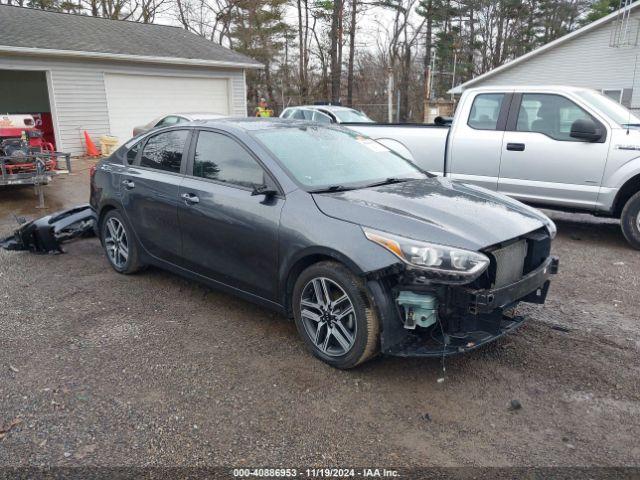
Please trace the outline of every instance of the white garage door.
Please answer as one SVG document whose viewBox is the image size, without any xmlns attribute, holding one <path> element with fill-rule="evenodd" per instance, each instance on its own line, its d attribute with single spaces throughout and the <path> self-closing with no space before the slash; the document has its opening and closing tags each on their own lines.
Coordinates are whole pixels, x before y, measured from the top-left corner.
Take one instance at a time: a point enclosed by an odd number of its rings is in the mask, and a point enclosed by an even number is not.
<svg viewBox="0 0 640 480">
<path fill-rule="evenodd" d="M 135 126 L 146 124 L 155 118 L 169 113 L 190 112 L 208 112 L 229 115 L 229 81 L 223 79 L 116 74 L 105 73 L 105 81 L 111 134 L 117 137 L 121 144 L 132 137 L 132 131 Z"/>
</svg>

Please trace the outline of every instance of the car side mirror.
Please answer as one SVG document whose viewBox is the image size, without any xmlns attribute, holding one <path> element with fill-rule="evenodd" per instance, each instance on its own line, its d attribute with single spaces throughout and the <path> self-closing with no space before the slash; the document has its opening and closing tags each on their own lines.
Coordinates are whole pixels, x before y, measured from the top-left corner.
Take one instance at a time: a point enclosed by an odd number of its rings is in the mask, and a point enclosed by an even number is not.
<svg viewBox="0 0 640 480">
<path fill-rule="evenodd" d="M 265 184 L 262 185 L 255 185 L 251 194 L 252 196 L 256 196 L 263 195 L 268 198 L 274 196 L 279 192 L 274 188 Z"/>
<path fill-rule="evenodd" d="M 590 119 L 576 119 L 571 126 L 570 137 L 591 142 L 596 142 L 602 139 L 603 134 L 602 129 L 598 127 L 594 121 Z"/>
</svg>

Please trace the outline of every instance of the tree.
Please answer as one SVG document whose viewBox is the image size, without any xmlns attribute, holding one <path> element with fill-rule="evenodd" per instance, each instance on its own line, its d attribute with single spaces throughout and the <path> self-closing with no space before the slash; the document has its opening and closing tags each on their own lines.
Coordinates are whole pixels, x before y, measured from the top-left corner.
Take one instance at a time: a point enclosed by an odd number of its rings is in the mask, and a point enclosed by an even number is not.
<svg viewBox="0 0 640 480">
<path fill-rule="evenodd" d="M 261 62 L 264 66 L 263 70 L 247 72 L 248 92 L 248 97 L 257 103 L 261 96 L 267 97 L 270 103 L 275 101 L 274 91 L 275 87 L 272 76 L 273 64 L 284 49 L 284 36 L 289 28 L 283 19 L 283 10 L 287 0 L 239 0 L 235 3 L 235 7 L 231 12 L 231 25 L 230 38 L 236 50 L 249 56 Z"/>
</svg>

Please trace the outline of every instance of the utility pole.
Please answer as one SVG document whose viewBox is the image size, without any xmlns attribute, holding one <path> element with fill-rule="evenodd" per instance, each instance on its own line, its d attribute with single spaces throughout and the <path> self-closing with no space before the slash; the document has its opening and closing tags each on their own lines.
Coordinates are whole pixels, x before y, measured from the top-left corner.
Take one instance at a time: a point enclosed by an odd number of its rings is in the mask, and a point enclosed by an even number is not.
<svg viewBox="0 0 640 480">
<path fill-rule="evenodd" d="M 423 102 L 423 123 L 427 123 L 429 113 L 429 109 L 431 92 L 431 65 L 428 65 L 425 72 Z"/>
<path fill-rule="evenodd" d="M 388 97 L 388 123 L 393 123 L 393 89 L 394 87 L 393 68 L 389 67 L 387 71 L 388 75 L 387 95 Z"/>
</svg>

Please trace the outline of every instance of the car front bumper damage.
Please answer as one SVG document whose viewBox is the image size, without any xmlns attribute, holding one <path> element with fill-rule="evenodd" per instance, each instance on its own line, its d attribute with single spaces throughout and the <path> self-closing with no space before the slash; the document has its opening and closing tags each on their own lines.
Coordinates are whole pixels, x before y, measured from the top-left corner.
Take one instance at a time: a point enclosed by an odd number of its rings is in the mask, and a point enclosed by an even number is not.
<svg viewBox="0 0 640 480">
<path fill-rule="evenodd" d="M 516 314 L 516 307 L 520 302 L 541 304 L 545 302 L 549 288 L 551 276 L 558 272 L 559 261 L 557 257 L 550 256 L 537 268 L 524 276 L 518 281 L 500 288 L 490 289 L 475 289 L 463 285 L 434 287 L 430 292 L 437 292 L 440 302 L 437 322 L 429 328 L 405 329 L 403 309 L 397 302 L 398 290 L 404 290 L 415 288 L 416 292 L 426 292 L 429 288 L 398 284 L 398 275 L 370 276 L 367 285 L 379 314 L 382 325 L 381 340 L 381 349 L 383 354 L 406 357 L 436 357 L 460 354 L 477 348 L 515 330 L 525 322 L 526 317 Z"/>
</svg>

